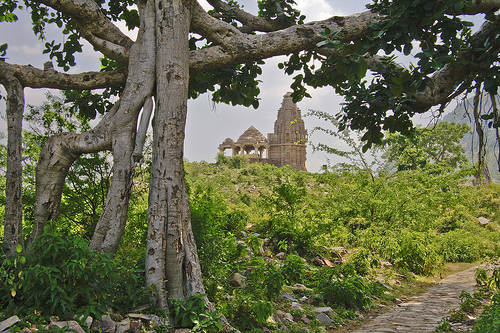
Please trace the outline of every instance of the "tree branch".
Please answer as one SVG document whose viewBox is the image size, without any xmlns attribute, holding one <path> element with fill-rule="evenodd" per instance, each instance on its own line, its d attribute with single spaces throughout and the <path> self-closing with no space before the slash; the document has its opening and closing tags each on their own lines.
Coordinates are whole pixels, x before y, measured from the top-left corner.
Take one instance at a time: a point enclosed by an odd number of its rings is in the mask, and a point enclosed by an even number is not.
<svg viewBox="0 0 500 333">
<path fill-rule="evenodd" d="M 242 26 L 238 28 L 241 32 L 247 33 L 256 31 L 265 32 L 269 32 L 284 29 L 291 26 L 291 23 L 281 19 L 272 20 L 257 16 L 251 14 L 245 11 L 240 8 L 229 4 L 221 0 L 207 0 L 216 10 L 224 12 L 230 11 L 234 14 L 234 18 L 242 24 Z"/>
<path fill-rule="evenodd" d="M 30 65 L 24 65 L 10 64 L 6 62 L 0 61 L 0 72 L 12 71 L 16 77 L 24 87 L 37 88 L 72 89 L 98 89 L 110 87 L 120 87 L 124 85 L 127 77 L 127 69 L 123 68 L 112 71 L 102 72 L 85 72 L 77 74 L 70 74 L 62 73 L 52 69 L 41 70 Z"/>
<path fill-rule="evenodd" d="M 224 40 L 224 44 L 194 51 L 191 51 L 190 68 L 191 72 L 199 72 L 251 61 L 264 59 L 280 55 L 284 55 L 305 50 L 315 49 L 317 43 L 324 39 L 318 35 L 327 28 L 333 31 L 342 30 L 338 35 L 340 39 L 346 41 L 358 39 L 369 31 L 369 25 L 378 19 L 378 15 L 367 11 L 365 12 L 344 17 L 334 17 L 321 21 L 300 25 L 295 25 L 285 29 L 258 35 L 240 34 L 231 36 Z"/>
<path fill-rule="evenodd" d="M 123 63 L 128 57 L 128 51 L 133 41 L 127 36 L 103 14 L 95 1 L 89 0 L 38 0 L 38 2 L 48 6 L 71 17 L 77 24 L 80 34 L 92 44 L 96 50 L 101 52 L 108 57 L 112 59 Z"/>
</svg>

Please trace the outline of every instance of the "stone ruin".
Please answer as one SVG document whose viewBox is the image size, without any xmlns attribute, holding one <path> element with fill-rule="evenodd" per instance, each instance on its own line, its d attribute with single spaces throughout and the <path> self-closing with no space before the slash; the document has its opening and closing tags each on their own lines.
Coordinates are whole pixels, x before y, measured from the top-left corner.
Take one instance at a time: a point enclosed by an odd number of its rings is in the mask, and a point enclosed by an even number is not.
<svg viewBox="0 0 500 333">
<path fill-rule="evenodd" d="M 307 131 L 301 116 L 301 111 L 293 101 L 289 91 L 284 97 L 281 108 L 278 111 L 277 119 L 274 124 L 274 133 L 268 133 L 267 138 L 252 125 L 240 136 L 236 142 L 230 138 L 225 139 L 223 143 L 219 145 L 219 149 L 223 154 L 228 148 L 233 152 L 231 156 L 242 155 L 246 156 L 251 164 L 258 162 L 271 164 L 279 167 L 287 165 L 300 170 L 307 171 L 305 166 L 306 156 Z"/>
</svg>

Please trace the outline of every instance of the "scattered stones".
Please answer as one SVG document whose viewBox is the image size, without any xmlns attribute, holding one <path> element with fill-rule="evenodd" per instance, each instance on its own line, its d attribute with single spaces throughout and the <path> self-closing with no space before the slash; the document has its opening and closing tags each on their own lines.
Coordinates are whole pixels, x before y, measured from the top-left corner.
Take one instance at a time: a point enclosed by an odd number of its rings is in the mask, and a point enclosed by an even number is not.
<svg viewBox="0 0 500 333">
<path fill-rule="evenodd" d="M 380 263 L 382 267 L 388 268 L 392 268 L 393 266 L 390 262 L 386 261 L 381 261 Z"/>
<path fill-rule="evenodd" d="M 48 326 L 48 329 L 61 328 L 65 328 L 69 331 L 73 331 L 77 333 L 85 333 L 85 332 L 79 324 L 75 321 L 51 321 Z"/>
<path fill-rule="evenodd" d="M 12 316 L 0 322 L 0 332 L 4 332 L 5 331 L 17 323 L 21 321 L 20 320 L 17 316 Z"/>
<path fill-rule="evenodd" d="M 302 306 L 298 303 L 296 302 L 292 302 L 291 305 L 291 309 L 294 310 L 302 311 L 303 310 Z"/>
<path fill-rule="evenodd" d="M 230 280 L 231 282 L 234 286 L 239 287 L 243 285 L 243 277 L 242 275 L 238 273 L 235 273 L 231 275 Z"/>
<path fill-rule="evenodd" d="M 334 314 L 333 309 L 330 307 L 316 307 L 318 308 L 314 308 L 314 311 L 319 314 L 319 313 L 323 313 L 329 315 L 327 316 L 332 317 Z"/>
<path fill-rule="evenodd" d="M 288 300 L 292 302 L 298 302 L 298 301 L 293 295 L 286 293 L 282 293 L 281 296 L 283 299 Z"/>
<path fill-rule="evenodd" d="M 283 260 L 285 259 L 286 255 L 284 252 L 278 252 L 280 253 L 276 254 L 276 258 Z"/>
<path fill-rule="evenodd" d="M 489 224 L 490 222 L 490 220 L 484 217 L 479 217 L 477 218 L 480 224 L 485 225 Z"/>
<path fill-rule="evenodd" d="M 344 255 L 348 254 L 348 250 L 343 247 L 335 247 L 331 249 L 333 250 L 332 251 L 339 254 L 343 256 Z"/>
<path fill-rule="evenodd" d="M 103 315 L 101 320 L 94 320 L 92 324 L 91 329 L 93 331 L 99 331 L 103 333 L 114 333 L 116 329 L 117 323 L 112 320 L 110 316 L 111 315 Z"/>
<path fill-rule="evenodd" d="M 300 284 L 296 283 L 298 284 L 296 284 L 289 288 L 293 289 L 291 290 L 307 291 L 312 291 L 312 289 L 305 286 L 306 285 Z"/>
<path fill-rule="evenodd" d="M 285 313 L 284 312 L 283 319 L 289 322 L 294 322 L 294 320 L 293 316 L 289 313 Z"/>
<path fill-rule="evenodd" d="M 305 315 L 302 315 L 300 319 L 304 324 L 309 325 L 311 324 L 311 320 L 304 314 Z"/>
<path fill-rule="evenodd" d="M 299 302 L 302 303 L 309 303 L 309 298 L 305 296 L 301 297 L 303 298 L 300 298 Z"/>
<path fill-rule="evenodd" d="M 327 314 L 323 313 L 319 313 L 316 315 L 316 319 L 323 325 L 326 326 L 330 326 L 334 323 L 333 321 Z"/>
<path fill-rule="evenodd" d="M 115 333 L 124 333 L 129 330 L 130 330 L 131 325 L 131 321 L 129 318 L 125 318 L 125 319 L 118 323 L 117 324 Z"/>
</svg>

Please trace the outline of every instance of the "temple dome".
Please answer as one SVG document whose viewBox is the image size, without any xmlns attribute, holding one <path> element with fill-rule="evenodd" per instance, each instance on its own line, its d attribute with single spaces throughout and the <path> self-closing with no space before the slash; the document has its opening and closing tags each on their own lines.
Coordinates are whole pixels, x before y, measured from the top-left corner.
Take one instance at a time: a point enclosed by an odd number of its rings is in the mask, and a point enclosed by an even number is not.
<svg viewBox="0 0 500 333">
<path fill-rule="evenodd" d="M 231 146 L 235 144 L 234 140 L 228 137 L 229 138 L 227 138 L 223 141 L 221 145 L 226 146 Z"/>
<path fill-rule="evenodd" d="M 241 144 L 245 144 L 250 143 L 254 144 L 256 143 L 267 142 L 267 140 L 261 132 L 257 130 L 254 126 L 250 126 L 238 139 L 236 143 Z"/>
</svg>

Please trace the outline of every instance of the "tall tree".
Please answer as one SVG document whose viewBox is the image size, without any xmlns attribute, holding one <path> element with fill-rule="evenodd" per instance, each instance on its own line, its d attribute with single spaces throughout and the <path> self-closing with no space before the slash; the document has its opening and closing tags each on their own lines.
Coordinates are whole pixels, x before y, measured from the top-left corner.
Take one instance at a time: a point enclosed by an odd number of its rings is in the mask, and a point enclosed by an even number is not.
<svg viewBox="0 0 500 333">
<path fill-rule="evenodd" d="M 111 150 L 113 157 L 113 175 L 102 214 L 90 245 L 96 250 L 115 253 L 124 230 L 135 163 L 140 160 L 140 150 L 134 146 L 143 140 L 136 132 L 139 113 L 145 102 L 154 96 L 153 150 L 148 219 L 149 225 L 146 266 L 147 283 L 156 288 L 158 305 L 167 307 L 166 296 L 182 299 L 204 291 L 196 249 L 190 224 L 190 213 L 183 170 L 183 146 L 188 97 L 196 97 L 202 92 L 213 91 L 213 101 L 257 106 L 259 64 L 261 60 L 279 55 L 289 55 L 289 60 L 280 65 L 288 75 L 298 72 L 292 85 L 295 101 L 307 95 L 306 85 L 314 87 L 329 85 L 347 98 L 340 118 L 341 126 L 365 131 L 366 148 L 382 139 L 382 130 L 408 133 L 412 130 L 411 116 L 424 112 L 435 105 L 445 105 L 458 94 L 477 84 L 483 84 L 496 93 L 498 78 L 497 56 L 500 51 L 499 20 L 494 13 L 500 6 L 500 0 L 466 1 L 404 0 L 400 1 L 376 0 L 364 13 L 332 17 L 323 21 L 304 23 L 292 0 L 258 0 L 259 10 L 257 16 L 247 12 L 235 1 L 207 0 L 211 8 L 207 11 L 195 0 L 125 0 L 121 1 L 87 0 L 33 0 L 24 2 L 33 20 L 33 31 L 42 35 L 46 24 L 55 23 L 66 35 L 64 44 L 47 42 L 45 52 L 66 70 L 75 64 L 74 53 L 81 50 L 81 39 L 85 39 L 106 58 L 104 71 L 75 74 L 61 73 L 48 64 L 42 69 L 0 61 L 0 82 L 8 89 L 8 113 L 22 118 L 22 87 L 84 90 L 105 89 L 106 94 L 118 93 L 119 99 L 92 130 L 82 133 L 60 133 L 51 137 L 42 150 L 37 168 L 35 224 L 30 243 L 43 232 L 45 223 L 58 217 L 63 185 L 69 168 L 78 156 L 84 153 Z M 21 231 L 14 216 L 18 216 L 15 202 L 7 207 L 5 224 L 13 233 L 4 245 L 8 251 L 19 242 Z M 16 19 L 15 14 L 21 5 L 15 0 L 1 0 L 0 5 L 0 20 L 4 26 Z M 398 51 L 408 55 L 417 43 L 422 51 L 414 54 L 419 65 L 407 68 L 397 64 L 393 55 Z M 487 13 L 485 24 L 475 33 L 471 33 L 470 24 L 456 15 L 473 15 Z M 20 124 L 9 117 L 9 145 L 14 159 Z M 115 22 L 122 20 L 131 28 L 139 27 L 135 42 L 118 30 Z M 8 177 L 18 178 L 14 162 L 7 170 Z M 369 85 L 365 78 L 368 68 L 374 76 Z M 8 191 L 15 191 L 17 185 L 9 182 Z M 6 46 L 0 46 L 0 57 L 4 57 Z M 379 56 L 382 49 L 389 57 Z"/>
</svg>

